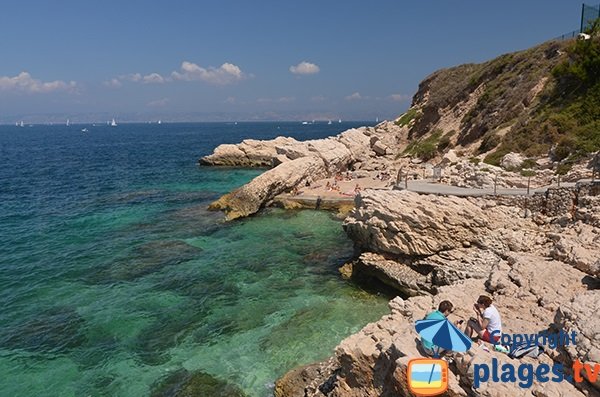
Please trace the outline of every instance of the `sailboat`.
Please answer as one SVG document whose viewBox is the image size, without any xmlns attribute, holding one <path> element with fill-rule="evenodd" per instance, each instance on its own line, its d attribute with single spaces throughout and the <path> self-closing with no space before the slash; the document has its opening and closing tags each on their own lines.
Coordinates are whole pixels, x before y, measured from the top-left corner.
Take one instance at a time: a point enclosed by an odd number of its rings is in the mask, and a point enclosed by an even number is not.
<svg viewBox="0 0 600 397">
<path fill-rule="evenodd" d="M 24 122 L 22 121 L 21 120 L 19 126 L 22 127 L 24 127 Z"/>
<path fill-rule="evenodd" d="M 71 120 L 67 119 L 66 124 L 67 127 L 69 127 L 70 123 L 70 121 Z"/>
<path fill-rule="evenodd" d="M 162 124 L 162 121 L 159 119 L 157 123 L 157 124 L 161 125 L 159 124 Z"/>
<path fill-rule="evenodd" d="M 111 127 L 116 127 L 117 125 L 117 124 L 114 118 L 113 118 L 110 124 Z"/>
<path fill-rule="evenodd" d="M 340 119 L 339 118 L 338 123 L 341 123 L 343 121 Z"/>
<path fill-rule="evenodd" d="M 327 124 L 330 125 L 332 124 L 332 122 L 330 119 Z"/>
</svg>

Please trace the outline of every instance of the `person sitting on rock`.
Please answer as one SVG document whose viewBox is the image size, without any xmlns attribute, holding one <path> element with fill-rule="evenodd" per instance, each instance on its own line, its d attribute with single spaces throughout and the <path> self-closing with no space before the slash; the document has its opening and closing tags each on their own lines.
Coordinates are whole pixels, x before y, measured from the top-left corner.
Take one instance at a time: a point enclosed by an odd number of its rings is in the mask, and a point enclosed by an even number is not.
<svg viewBox="0 0 600 397">
<path fill-rule="evenodd" d="M 479 336 L 480 340 L 490 343 L 495 343 L 500 340 L 502 327 L 500 314 L 494 305 L 492 305 L 492 299 L 482 294 L 474 305 L 474 310 L 476 314 L 477 318 L 471 318 L 467 323 L 465 330 L 466 335 L 471 338 L 474 332 Z M 492 342 L 492 333 L 496 341 Z"/>
<path fill-rule="evenodd" d="M 453 305 L 449 300 L 444 300 L 438 305 L 438 309 L 428 314 L 425 318 L 425 320 L 434 320 L 443 319 L 453 312 Z M 439 354 L 445 351 L 445 350 L 435 345 L 430 341 L 421 338 L 421 345 L 424 351 L 427 355 L 431 357 L 441 355 Z"/>
</svg>

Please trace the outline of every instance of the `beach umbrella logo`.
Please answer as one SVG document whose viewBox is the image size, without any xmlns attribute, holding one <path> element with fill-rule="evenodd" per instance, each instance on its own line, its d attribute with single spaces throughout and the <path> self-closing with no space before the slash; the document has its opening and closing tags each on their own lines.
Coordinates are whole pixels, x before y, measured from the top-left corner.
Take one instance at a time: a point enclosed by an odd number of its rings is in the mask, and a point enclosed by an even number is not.
<svg viewBox="0 0 600 397">
<path fill-rule="evenodd" d="M 450 321 L 446 318 L 442 319 L 418 320 L 415 326 L 416 330 L 421 337 L 423 339 L 430 342 L 438 347 L 449 351 L 462 352 L 468 351 L 471 346 L 472 341 Z"/>
</svg>

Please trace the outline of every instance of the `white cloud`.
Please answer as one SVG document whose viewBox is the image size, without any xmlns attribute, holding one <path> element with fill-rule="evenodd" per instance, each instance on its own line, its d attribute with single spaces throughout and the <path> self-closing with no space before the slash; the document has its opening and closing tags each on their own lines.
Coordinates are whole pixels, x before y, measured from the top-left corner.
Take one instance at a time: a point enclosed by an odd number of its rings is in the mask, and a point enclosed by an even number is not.
<svg viewBox="0 0 600 397">
<path fill-rule="evenodd" d="M 311 101 L 316 102 L 321 102 L 325 101 L 326 98 L 324 96 L 320 95 L 318 96 L 313 96 L 311 99 Z"/>
<path fill-rule="evenodd" d="M 126 81 L 133 82 L 141 82 L 143 78 L 143 76 L 139 73 L 133 73 L 125 75 L 121 75 L 116 78 L 111 80 L 117 80 L 120 82 Z"/>
<path fill-rule="evenodd" d="M 227 98 L 226 98 L 224 102 L 230 104 L 235 104 L 236 102 L 236 98 L 231 96 Z"/>
<path fill-rule="evenodd" d="M 121 87 L 122 86 L 122 82 L 117 78 L 113 78 L 109 80 L 104 82 L 103 84 L 108 87 L 117 88 Z"/>
<path fill-rule="evenodd" d="M 165 82 L 165 78 L 159 74 L 157 73 L 151 73 L 147 75 L 144 75 L 142 79 L 143 83 L 150 84 L 154 83 L 157 84 L 161 84 Z"/>
<path fill-rule="evenodd" d="M 277 101 L 277 102 L 282 103 L 288 103 L 293 102 L 297 99 L 294 97 L 280 97 Z"/>
<path fill-rule="evenodd" d="M 362 99 L 362 97 L 359 92 L 354 92 L 354 93 L 350 95 L 345 97 L 346 100 L 351 101 L 358 100 Z"/>
<path fill-rule="evenodd" d="M 169 98 L 164 98 L 156 100 L 155 100 L 148 103 L 147 104 L 148 107 L 162 107 L 166 106 L 169 102 L 170 101 Z"/>
<path fill-rule="evenodd" d="M 60 91 L 75 92 L 77 87 L 77 83 L 73 81 L 67 82 L 61 80 L 57 80 L 49 82 L 43 82 L 40 80 L 32 78 L 28 72 L 22 72 L 13 77 L 5 76 L 0 76 L 0 91 L 18 91 L 30 93 L 46 93 L 56 91 Z"/>
<path fill-rule="evenodd" d="M 297 99 L 294 97 L 282 97 L 275 99 L 270 98 L 266 98 L 262 97 L 264 98 L 258 98 L 257 101 L 259 103 L 290 103 L 295 101 Z"/>
<path fill-rule="evenodd" d="M 223 63 L 219 68 L 211 67 L 205 68 L 191 62 L 183 61 L 179 72 L 175 71 L 170 74 L 174 80 L 193 81 L 204 81 L 212 84 L 223 85 L 230 84 L 247 78 L 247 75 L 236 65 L 229 63 Z"/>
<path fill-rule="evenodd" d="M 118 88 L 118 87 L 122 86 L 122 82 L 126 81 L 130 82 L 148 84 L 160 84 L 166 82 L 166 79 L 158 73 L 152 73 L 145 75 L 140 74 L 142 73 L 132 73 L 125 75 L 121 75 L 106 82 L 105 81 L 105 85 Z"/>
<path fill-rule="evenodd" d="M 306 75 L 319 73 L 320 69 L 318 65 L 308 62 L 304 61 L 294 66 L 290 66 L 289 71 L 294 74 L 301 75 Z"/>
<path fill-rule="evenodd" d="M 412 98 L 408 95 L 402 94 L 391 94 L 389 98 L 393 101 L 402 102 L 410 100 Z"/>
</svg>

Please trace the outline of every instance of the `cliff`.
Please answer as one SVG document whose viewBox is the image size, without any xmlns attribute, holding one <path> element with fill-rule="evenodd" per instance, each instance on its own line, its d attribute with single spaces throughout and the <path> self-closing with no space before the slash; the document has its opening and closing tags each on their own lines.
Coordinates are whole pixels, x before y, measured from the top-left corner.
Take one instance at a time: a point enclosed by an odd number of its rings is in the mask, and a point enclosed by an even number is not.
<svg viewBox="0 0 600 397">
<path fill-rule="evenodd" d="M 550 156 L 554 161 L 562 161 L 562 174 L 586 154 L 600 150 L 600 77 L 600 34 L 595 33 L 590 40 L 552 41 L 523 51 L 507 54 L 481 64 L 467 64 L 435 72 L 422 81 L 409 110 L 395 121 L 398 125 L 410 127 L 409 136 L 425 156 L 432 156 L 452 145 L 472 156 L 481 156 L 488 164 L 499 165 L 503 157 L 510 152 L 522 153 L 526 157 Z"/>
</svg>

